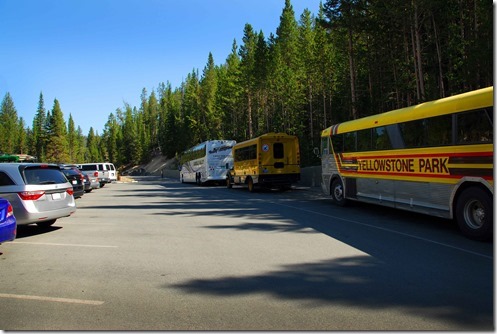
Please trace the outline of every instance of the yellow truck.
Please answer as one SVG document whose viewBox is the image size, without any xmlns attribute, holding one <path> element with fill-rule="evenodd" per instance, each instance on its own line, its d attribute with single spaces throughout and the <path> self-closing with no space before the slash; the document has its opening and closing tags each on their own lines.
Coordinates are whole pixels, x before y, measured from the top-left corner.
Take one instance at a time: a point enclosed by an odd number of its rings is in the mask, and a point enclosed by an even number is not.
<svg viewBox="0 0 497 334">
<path fill-rule="evenodd" d="M 243 142 L 238 143 L 233 147 L 232 152 L 234 160 L 233 165 L 227 175 L 227 187 L 231 189 L 233 185 L 246 185 L 251 193 L 257 187 L 263 187 L 267 188 L 278 187 L 282 189 L 289 189 L 292 184 L 300 181 L 300 155 L 299 142 L 297 137 L 283 133 L 268 133 Z"/>
</svg>

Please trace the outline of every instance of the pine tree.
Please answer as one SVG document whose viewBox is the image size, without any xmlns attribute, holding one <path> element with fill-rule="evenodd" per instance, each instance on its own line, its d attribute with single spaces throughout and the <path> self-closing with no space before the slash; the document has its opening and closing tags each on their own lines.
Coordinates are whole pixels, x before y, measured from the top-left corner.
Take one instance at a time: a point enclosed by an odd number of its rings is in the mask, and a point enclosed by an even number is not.
<svg viewBox="0 0 497 334">
<path fill-rule="evenodd" d="M 79 154 L 80 149 L 76 131 L 75 126 L 75 124 L 71 113 L 69 116 L 67 133 L 69 160 L 70 163 L 77 163 L 77 157 Z"/>
<path fill-rule="evenodd" d="M 97 162 L 102 160 L 100 155 L 99 148 L 98 139 L 96 135 L 95 134 L 93 127 L 90 127 L 89 132 L 87 137 L 86 148 L 86 160 L 90 162 Z"/>
<path fill-rule="evenodd" d="M 59 102 L 56 98 L 54 101 L 54 105 L 50 114 L 47 118 L 48 122 L 48 135 L 46 153 L 46 158 L 47 162 L 58 163 L 67 163 L 69 160 L 69 153 L 67 137 L 67 129 Z"/>
<path fill-rule="evenodd" d="M 40 91 L 38 107 L 37 111 L 33 120 L 32 130 L 31 147 L 31 154 L 36 156 L 39 161 L 45 161 L 46 143 L 47 139 L 46 124 L 46 111 L 45 111 L 43 94 Z"/>
<path fill-rule="evenodd" d="M 216 108 L 216 95 L 218 87 L 218 83 L 217 72 L 212 54 L 209 52 L 208 61 L 203 71 L 203 75 L 199 87 L 200 96 L 201 126 L 201 136 L 202 140 L 209 140 L 219 138 L 221 135 L 221 116 Z"/>
<path fill-rule="evenodd" d="M 240 121 L 244 124 L 247 124 L 247 131 L 244 135 L 245 139 L 254 137 L 253 122 L 253 103 L 255 80 L 254 76 L 255 74 L 255 55 L 257 39 L 251 24 L 246 24 L 244 30 L 243 43 L 240 47 L 239 53 L 240 57 L 241 83 L 245 102 L 243 104 L 246 109 L 246 113 Z M 243 124 L 242 129 L 244 128 Z"/>
<path fill-rule="evenodd" d="M 17 153 L 16 150 L 18 146 L 18 120 L 17 111 L 10 93 L 7 92 L 4 97 L 1 104 L 0 111 L 0 133 L 2 134 L 0 137 L 0 152 L 9 153 Z"/>
<path fill-rule="evenodd" d="M 246 138 L 239 135 L 244 132 L 239 127 L 245 125 L 240 123 L 242 109 L 241 104 L 242 88 L 240 83 L 241 79 L 240 64 L 240 59 L 238 55 L 238 49 L 236 41 L 233 41 L 231 53 L 228 56 L 225 64 L 220 67 L 218 73 L 218 87 L 216 101 L 216 106 L 222 120 L 221 124 L 223 136 L 225 138 L 240 140 Z"/>
</svg>

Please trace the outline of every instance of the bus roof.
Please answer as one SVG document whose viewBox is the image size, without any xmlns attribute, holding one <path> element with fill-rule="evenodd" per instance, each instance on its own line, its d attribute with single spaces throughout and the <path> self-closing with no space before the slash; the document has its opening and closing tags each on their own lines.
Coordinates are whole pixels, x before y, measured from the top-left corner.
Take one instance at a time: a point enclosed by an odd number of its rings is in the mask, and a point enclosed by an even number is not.
<svg viewBox="0 0 497 334">
<path fill-rule="evenodd" d="M 268 138 L 275 139 L 280 139 L 286 138 L 284 139 L 291 138 L 298 138 L 294 135 L 290 135 L 285 133 L 280 133 L 270 132 L 251 139 L 245 140 L 247 141 L 240 142 L 235 145 L 238 149 L 238 147 L 253 143 L 261 139 L 270 139 Z"/>
<path fill-rule="evenodd" d="M 428 102 L 416 105 L 383 113 L 365 117 L 333 125 L 322 131 L 321 136 L 326 137 L 332 134 L 336 134 L 394 124 L 414 120 L 422 119 L 439 115 L 444 115 L 466 110 L 472 110 L 486 107 L 493 106 L 493 86 Z"/>
</svg>

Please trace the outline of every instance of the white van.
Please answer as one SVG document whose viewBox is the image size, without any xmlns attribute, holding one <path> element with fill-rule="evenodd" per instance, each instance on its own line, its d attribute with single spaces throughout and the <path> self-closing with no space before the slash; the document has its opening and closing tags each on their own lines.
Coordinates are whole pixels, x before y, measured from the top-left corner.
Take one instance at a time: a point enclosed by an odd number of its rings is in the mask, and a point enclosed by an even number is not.
<svg viewBox="0 0 497 334">
<path fill-rule="evenodd" d="M 105 169 L 106 167 L 109 172 L 109 177 L 111 182 L 117 181 L 118 176 L 118 172 L 113 163 L 103 163 Z"/>
<path fill-rule="evenodd" d="M 106 183 L 110 183 L 117 180 L 117 171 L 115 167 L 112 163 L 104 162 L 99 163 L 89 163 L 77 164 L 77 167 L 82 171 L 86 173 L 91 172 L 98 171 L 98 178 L 102 188 Z"/>
</svg>

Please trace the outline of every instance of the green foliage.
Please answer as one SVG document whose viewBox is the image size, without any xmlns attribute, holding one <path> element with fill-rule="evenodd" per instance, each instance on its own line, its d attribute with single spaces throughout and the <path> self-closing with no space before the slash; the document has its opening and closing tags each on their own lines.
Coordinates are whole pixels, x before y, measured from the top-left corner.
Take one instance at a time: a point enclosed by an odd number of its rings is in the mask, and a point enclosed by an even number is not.
<svg viewBox="0 0 497 334">
<path fill-rule="evenodd" d="M 91 130 L 85 138 L 70 116 L 67 128 L 57 99 L 51 112 L 46 113 L 42 93 L 31 129 L 23 130 L 25 125 L 17 116 L 12 97 L 7 93 L 2 102 L 0 117 L 0 151 L 17 153 L 21 151 L 38 156 L 40 161 L 56 161 L 81 162 L 108 160 L 119 166 L 145 162 L 157 151 L 170 158 L 201 142 L 210 139 L 232 139 L 241 141 L 272 131 L 282 131 L 299 136 L 301 147 L 301 161 L 303 166 L 319 164 L 311 150 L 319 143 L 320 131 L 328 126 L 350 119 L 383 112 L 479 88 L 493 85 L 493 4 L 486 0 L 465 1 L 455 0 L 372 1 L 360 0 L 325 0 L 316 16 L 306 9 L 297 19 L 290 0 L 285 0 L 276 33 L 266 37 L 262 31 L 256 32 L 248 22 L 243 28 L 243 37 L 239 46 L 234 40 L 231 52 L 222 64 L 216 65 L 210 52 L 201 75 L 194 68 L 177 89 L 163 83 L 149 94 L 145 88 L 141 92 L 141 104 L 137 108 L 127 104 L 110 114 L 102 135 Z"/>
<path fill-rule="evenodd" d="M 9 93 L 7 93 L 2 101 L 0 109 L 0 152 L 7 153 L 16 153 L 19 145 L 19 139 L 18 122 L 19 122 L 16 109 L 12 98 Z"/>
</svg>

